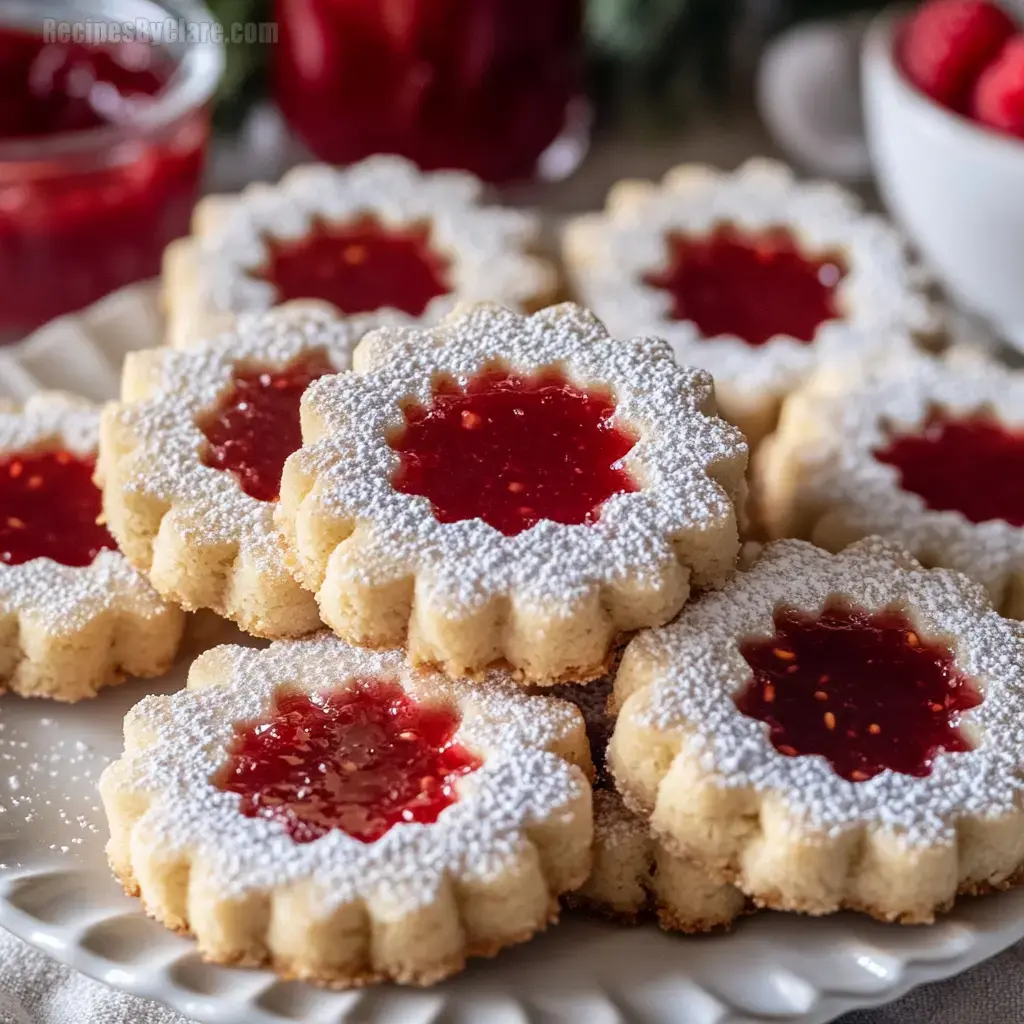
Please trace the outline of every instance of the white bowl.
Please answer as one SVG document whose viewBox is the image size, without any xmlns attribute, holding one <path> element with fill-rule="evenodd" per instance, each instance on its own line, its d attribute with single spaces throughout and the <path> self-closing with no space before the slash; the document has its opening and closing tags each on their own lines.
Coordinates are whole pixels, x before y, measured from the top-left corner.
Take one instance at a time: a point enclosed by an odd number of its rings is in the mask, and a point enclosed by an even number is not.
<svg viewBox="0 0 1024 1024">
<path fill-rule="evenodd" d="M 887 13 L 875 20 L 866 36 L 862 54 L 862 84 L 866 130 L 879 188 L 890 211 L 917 246 L 925 262 L 956 302 L 991 321 L 992 326 L 1018 347 L 1024 349 L 1024 141 L 1000 135 L 945 109 L 915 89 L 904 77 L 896 62 L 893 43 L 900 16 Z"/>
</svg>

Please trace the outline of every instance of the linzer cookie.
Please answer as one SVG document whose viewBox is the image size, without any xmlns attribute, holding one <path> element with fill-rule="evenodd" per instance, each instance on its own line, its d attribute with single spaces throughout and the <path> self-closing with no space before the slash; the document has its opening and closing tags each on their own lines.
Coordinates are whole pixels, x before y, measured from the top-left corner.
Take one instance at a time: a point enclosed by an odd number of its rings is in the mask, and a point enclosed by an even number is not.
<svg viewBox="0 0 1024 1024">
<path fill-rule="evenodd" d="M 854 374 L 822 372 L 786 402 L 777 432 L 766 443 L 756 466 L 757 491 L 765 526 L 773 536 L 802 536 L 834 551 L 868 534 L 879 534 L 901 544 L 924 563 L 958 569 L 985 585 L 998 610 L 1016 618 L 1024 617 L 1024 375 L 959 350 L 944 360 L 914 359 Z"/>
<path fill-rule="evenodd" d="M 605 212 L 582 215 L 568 224 L 562 249 L 575 297 L 602 319 L 614 336 L 652 334 L 669 340 L 681 364 L 704 367 L 713 374 L 722 416 L 737 424 L 755 445 L 774 425 L 780 401 L 824 361 L 875 358 L 914 348 L 914 339 L 930 336 L 936 327 L 920 271 L 909 262 L 901 236 L 881 218 L 865 214 L 852 196 L 831 183 L 798 183 L 787 167 L 756 159 L 731 174 L 692 164 L 672 169 L 661 183 L 622 181 L 610 191 Z"/>
<path fill-rule="evenodd" d="M 583 721 L 575 708 L 550 698 L 530 697 L 497 673 L 474 685 L 408 667 L 401 653 L 357 651 L 327 633 L 312 639 L 276 643 L 262 651 L 234 646 L 216 648 L 193 663 L 186 691 L 142 701 L 125 719 L 125 754 L 105 771 L 99 786 L 112 832 L 107 851 L 115 874 L 163 925 L 194 934 L 203 957 L 226 964 L 267 964 L 283 975 L 345 988 L 385 980 L 426 985 L 459 971 L 469 956 L 493 955 L 504 946 L 526 940 L 557 917 L 559 895 L 583 883 L 590 867 L 591 822 L 590 761 Z"/>
<path fill-rule="evenodd" d="M 493 300 L 514 309 L 536 309 L 550 301 L 558 286 L 552 265 L 532 254 L 539 233 L 536 217 L 520 211 L 484 204 L 481 181 L 468 174 L 452 172 L 421 173 L 410 162 L 395 156 L 376 156 L 344 169 L 314 164 L 291 170 L 278 185 L 253 184 L 237 196 L 214 196 L 201 201 L 195 213 L 192 236 L 169 247 L 164 263 L 164 294 L 170 343 L 182 348 L 229 326 L 236 314 L 262 312 L 284 301 L 313 300 L 328 303 L 361 331 L 386 323 L 436 322 L 461 301 Z"/>
<path fill-rule="evenodd" d="M 586 883 L 567 897 L 568 904 L 626 923 L 636 923 L 652 912 L 664 930 L 692 933 L 704 932 L 730 925 L 746 906 L 746 898 L 733 886 L 712 881 L 704 870 L 685 857 L 675 855 L 652 832 L 647 818 L 627 808 L 605 769 L 605 752 L 615 723 L 607 708 L 613 682 L 609 677 L 584 687 L 573 685 L 555 687 L 550 693 L 575 704 L 583 714 L 595 767 L 593 865 Z"/>
<path fill-rule="evenodd" d="M 321 625 L 312 596 L 297 584 L 288 570 L 274 515 L 284 460 L 300 444 L 299 399 L 311 380 L 348 369 L 357 334 L 351 324 L 301 304 L 282 306 L 270 313 L 240 318 L 235 330 L 185 352 L 166 348 L 129 354 L 124 367 L 121 402 L 108 406 L 103 419 L 100 472 L 105 481 L 104 505 L 109 527 L 128 559 L 148 577 L 159 592 L 190 610 L 211 609 L 254 635 L 273 638 L 305 635 Z"/>
<path fill-rule="evenodd" d="M 356 373 L 316 381 L 302 398 L 303 449 L 286 462 L 278 514 L 294 551 L 298 578 L 316 595 L 323 620 L 349 642 L 370 646 L 407 646 L 412 662 L 436 664 L 452 675 L 479 672 L 494 663 L 505 663 L 524 681 L 543 685 L 602 676 L 618 635 L 673 618 L 693 588 L 721 585 L 733 569 L 738 551 L 736 504 L 742 493 L 747 447 L 737 430 L 716 417 L 709 375 L 676 366 L 668 345 L 655 339 L 615 341 L 590 313 L 567 303 L 527 317 L 484 303 L 455 315 L 435 329 L 383 328 L 364 338 L 355 354 Z"/>
<path fill-rule="evenodd" d="M 898 547 L 871 537 L 833 555 L 797 539 L 768 545 L 753 566 L 688 608 L 671 626 L 639 635 L 626 651 L 615 685 L 614 703 L 620 710 L 609 752 L 610 768 L 629 805 L 650 815 L 653 828 L 670 847 L 700 864 L 714 880 L 732 883 L 762 906 L 822 915 L 850 907 L 888 921 L 929 922 L 959 895 L 1010 885 L 1024 864 L 1024 638 L 1019 624 L 994 612 L 982 588 L 950 570 L 924 568 Z"/>
<path fill-rule="evenodd" d="M 98 439 L 99 411 L 82 400 L 57 392 L 43 392 L 30 399 L 21 411 L 9 405 L 0 408 L 0 622 L 0 690 L 9 689 L 21 695 L 75 701 L 94 696 L 99 689 L 130 676 L 158 676 L 170 669 L 182 635 L 185 617 L 179 608 L 165 602 L 125 559 L 103 521 L 100 492 L 92 481 Z"/>
</svg>

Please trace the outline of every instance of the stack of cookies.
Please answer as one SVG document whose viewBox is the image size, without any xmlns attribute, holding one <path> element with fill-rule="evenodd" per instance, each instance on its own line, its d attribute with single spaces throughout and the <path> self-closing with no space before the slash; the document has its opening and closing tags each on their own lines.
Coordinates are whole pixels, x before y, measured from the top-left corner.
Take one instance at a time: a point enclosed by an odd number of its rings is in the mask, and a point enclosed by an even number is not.
<svg viewBox="0 0 1024 1024">
<path fill-rule="evenodd" d="M 605 211 L 567 225 L 563 274 L 537 254 L 534 218 L 485 204 L 478 183 L 462 174 L 424 174 L 389 156 L 343 170 L 303 167 L 277 185 L 203 201 L 193 235 L 169 250 L 164 281 L 169 345 L 127 356 L 120 397 L 100 414 L 62 395 L 0 413 L 5 685 L 23 694 L 78 700 L 127 675 L 162 674 L 175 656 L 185 611 L 212 611 L 259 640 L 211 649 L 192 662 L 185 691 L 142 700 L 125 718 L 125 752 L 101 777 L 113 873 L 167 927 L 194 935 L 204 957 L 342 987 L 388 980 L 428 985 L 547 927 L 566 903 L 629 922 L 654 914 L 666 930 L 706 932 L 760 907 L 821 915 L 852 908 L 885 920 L 929 922 L 961 894 L 1011 885 L 1024 866 L 1024 687 L 1023 490 L 1000 469 L 1024 453 L 1022 384 L 976 356 L 929 354 L 942 338 L 921 278 L 894 231 L 833 186 L 800 184 L 781 166 L 758 161 L 730 174 L 680 167 L 660 185 L 619 184 Z M 563 275 L 584 305 L 551 304 Z"/>
</svg>

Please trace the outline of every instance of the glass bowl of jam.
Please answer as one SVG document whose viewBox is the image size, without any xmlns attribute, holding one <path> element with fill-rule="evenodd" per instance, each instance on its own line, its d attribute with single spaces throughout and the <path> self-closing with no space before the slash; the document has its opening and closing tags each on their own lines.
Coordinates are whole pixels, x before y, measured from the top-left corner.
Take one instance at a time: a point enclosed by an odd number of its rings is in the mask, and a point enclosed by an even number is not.
<svg viewBox="0 0 1024 1024">
<path fill-rule="evenodd" d="M 211 14 L 194 0 L 6 0 L 0 7 L 0 343 L 12 343 L 54 317 L 82 308 L 122 286 L 157 275 L 165 245 L 188 232 L 191 212 L 199 193 L 211 128 L 211 101 L 223 68 L 223 54 Z"/>
<path fill-rule="evenodd" d="M 569 175 L 586 151 L 589 111 L 583 98 L 582 49 L 583 3 L 579 0 L 348 0 L 275 0 L 275 17 L 281 33 L 272 60 L 276 101 L 295 134 L 319 159 L 345 165 L 377 152 L 402 154 L 425 169 L 464 169 L 496 184 L 535 179 L 552 180 Z"/>
</svg>

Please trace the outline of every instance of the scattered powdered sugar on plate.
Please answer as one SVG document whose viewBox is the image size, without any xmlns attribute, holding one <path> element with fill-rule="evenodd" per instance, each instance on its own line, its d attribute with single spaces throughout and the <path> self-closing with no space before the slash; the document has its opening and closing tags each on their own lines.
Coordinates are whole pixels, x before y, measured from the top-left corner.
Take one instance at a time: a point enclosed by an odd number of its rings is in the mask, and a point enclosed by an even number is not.
<svg viewBox="0 0 1024 1024">
<path fill-rule="evenodd" d="M 95 845 L 107 831 L 95 789 L 100 773 L 110 761 L 89 743 L 70 736 L 67 729 L 55 719 L 40 717 L 35 722 L 31 740 L 26 738 L 30 733 L 15 725 L 0 721 L 0 835 L 15 836 L 22 827 L 29 826 L 36 833 L 45 827 L 50 840 L 46 847 L 50 853 L 66 854 L 86 845 Z M 13 870 L 17 863 L 0 863 L 0 870 Z M 83 790 L 93 794 L 93 801 L 82 800 Z M 0 862 L 7 858 L 0 845 Z"/>
<path fill-rule="evenodd" d="M 958 820 L 972 816 L 990 818 L 1018 811 L 1024 794 L 1024 627 L 994 612 L 983 590 L 960 574 L 946 570 L 925 570 L 897 546 L 871 537 L 834 556 L 803 541 L 782 541 L 766 546 L 760 559 L 723 588 L 688 606 L 674 624 L 638 636 L 625 657 L 651 664 L 654 674 L 639 716 L 644 726 L 680 735 L 687 756 L 695 757 L 720 788 L 744 788 L 777 794 L 793 818 L 812 829 L 831 831 L 869 823 L 891 829 L 912 845 L 952 841 Z M 852 783 L 837 775 L 823 756 L 784 756 L 772 747 L 766 724 L 741 714 L 732 699 L 751 676 L 738 644 L 745 636 L 773 634 L 773 610 L 782 605 L 817 613 L 830 597 L 838 595 L 869 610 L 898 607 L 910 617 L 921 636 L 951 642 L 960 669 L 974 680 L 985 698 L 979 706 L 963 713 L 960 720 L 977 744 L 970 752 L 938 752 L 928 777 L 913 777 L 886 769 L 868 781 Z"/>
</svg>

